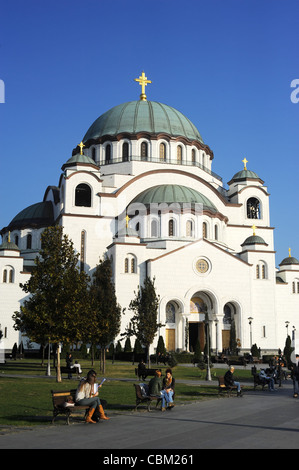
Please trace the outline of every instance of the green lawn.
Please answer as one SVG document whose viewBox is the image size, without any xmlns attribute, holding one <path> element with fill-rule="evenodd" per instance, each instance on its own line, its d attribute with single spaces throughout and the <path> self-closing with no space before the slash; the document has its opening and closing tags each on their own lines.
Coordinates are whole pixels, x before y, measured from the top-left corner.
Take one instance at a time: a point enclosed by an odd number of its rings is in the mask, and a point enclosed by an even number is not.
<svg viewBox="0 0 299 470">
<path fill-rule="evenodd" d="M 51 390 L 64 390 L 77 387 L 78 383 L 76 379 L 68 380 L 64 374 L 61 383 L 56 382 L 55 370 L 51 364 L 52 378 L 46 377 L 46 365 L 42 366 L 38 360 L 22 359 L 24 360 L 9 360 L 4 364 L 0 364 L 0 426 L 8 425 L 27 426 L 51 423 L 52 413 Z M 135 403 L 135 395 L 133 383 L 139 381 L 135 374 L 135 365 L 124 362 L 115 362 L 107 361 L 105 376 L 107 380 L 100 391 L 100 396 L 108 402 L 107 410 L 120 412 L 124 410 L 133 410 Z M 176 384 L 176 404 L 183 403 L 194 400 L 204 400 L 218 397 L 216 376 L 224 374 L 225 370 L 212 368 L 212 374 L 213 382 L 207 382 L 203 385 Z M 188 367 L 180 365 L 173 368 L 173 373 L 176 379 L 197 380 L 205 380 L 206 371 L 201 371 L 196 367 Z M 82 360 L 80 362 L 83 369 L 83 375 L 87 373 L 89 369 L 94 368 L 98 373 L 99 380 L 102 376 L 96 363 L 92 368 L 90 361 Z M 235 370 L 236 379 L 247 380 L 251 386 L 250 370 Z M 57 424 L 65 424 L 65 416 L 56 418 Z M 130 382 L 116 379 L 132 379 Z M 6 377 L 7 373 L 14 377 Z"/>
</svg>

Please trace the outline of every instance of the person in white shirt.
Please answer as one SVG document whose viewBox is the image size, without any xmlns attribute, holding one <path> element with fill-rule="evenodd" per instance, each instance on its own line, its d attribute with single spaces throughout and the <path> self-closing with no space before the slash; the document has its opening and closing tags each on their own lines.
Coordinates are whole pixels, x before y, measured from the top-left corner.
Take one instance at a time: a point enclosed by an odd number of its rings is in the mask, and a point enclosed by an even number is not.
<svg viewBox="0 0 299 470">
<path fill-rule="evenodd" d="M 90 406 L 88 414 L 86 418 L 86 422 L 91 423 L 97 423 L 91 419 L 96 409 L 98 409 L 100 415 L 100 419 L 108 420 L 109 418 L 105 414 L 98 395 L 98 391 L 94 391 L 94 385 L 96 382 L 96 373 L 94 370 L 90 370 L 87 375 L 86 379 L 81 381 L 76 391 L 76 398 L 75 396 L 76 405 L 88 405 Z M 101 387 L 102 385 L 98 386 Z"/>
</svg>

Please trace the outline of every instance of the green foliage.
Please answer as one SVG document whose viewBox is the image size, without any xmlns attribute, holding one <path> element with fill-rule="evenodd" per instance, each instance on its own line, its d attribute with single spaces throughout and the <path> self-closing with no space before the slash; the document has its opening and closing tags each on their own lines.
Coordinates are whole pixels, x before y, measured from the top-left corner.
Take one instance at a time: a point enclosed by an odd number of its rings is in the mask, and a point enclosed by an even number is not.
<svg viewBox="0 0 299 470">
<path fill-rule="evenodd" d="M 292 364 L 291 355 L 294 350 L 294 349 L 291 345 L 291 339 L 289 335 L 288 335 L 286 339 L 285 345 L 283 353 L 286 359 L 286 360 L 288 367 Z"/>
<path fill-rule="evenodd" d="M 124 352 L 128 353 L 132 352 L 131 341 L 130 343 L 130 338 L 128 337 L 125 342 L 124 351 Z"/>
<path fill-rule="evenodd" d="M 44 344 L 48 339 L 50 343 L 67 342 L 76 342 L 82 340 L 86 332 L 86 322 L 85 318 L 87 289 L 89 279 L 85 272 L 79 272 L 78 265 L 78 255 L 74 252 L 73 244 L 64 233 L 61 226 L 47 227 L 41 236 L 42 248 L 39 255 L 35 260 L 35 264 L 30 279 L 24 284 L 20 284 L 23 291 L 30 295 L 21 308 L 20 312 L 15 312 L 13 318 L 15 322 L 14 328 L 21 331 L 25 331 L 31 340 Z"/>
<path fill-rule="evenodd" d="M 134 346 L 134 354 L 143 354 L 144 352 L 144 351 L 141 344 L 139 339 L 137 338 L 136 338 Z"/>
<path fill-rule="evenodd" d="M 103 348 L 104 348 L 111 343 L 120 331 L 121 316 L 122 312 L 121 308 L 117 302 L 114 283 L 112 281 L 112 273 L 111 262 L 109 258 L 105 258 L 104 260 L 101 260 L 97 266 L 93 275 L 93 282 L 90 288 L 89 297 L 89 302 L 91 314 L 90 316 L 92 320 L 90 326 L 90 332 L 89 337 L 93 343 L 98 344 Z"/>
<path fill-rule="evenodd" d="M 160 334 L 157 345 L 156 354 L 161 353 L 159 354 L 165 355 L 166 353 L 166 348 L 165 346 L 163 337 Z"/>
<path fill-rule="evenodd" d="M 251 348 L 251 352 L 253 357 L 258 357 L 259 359 L 260 355 L 260 348 L 258 348 L 256 344 L 257 343 L 253 344 Z"/>
<path fill-rule="evenodd" d="M 237 350 L 237 344 L 236 333 L 235 320 L 233 316 L 231 324 L 230 336 L 230 340 L 229 344 L 230 350 L 232 354 L 236 354 Z"/>
<path fill-rule="evenodd" d="M 135 298 L 130 303 L 129 308 L 134 314 L 131 319 L 130 326 L 123 334 L 123 336 L 136 336 L 139 340 L 141 344 L 145 346 L 148 350 L 153 341 L 157 331 L 157 329 L 163 325 L 157 322 L 159 298 L 156 294 L 154 283 L 149 277 L 146 277 L 143 286 L 138 286 L 138 293 L 135 292 Z"/>
</svg>

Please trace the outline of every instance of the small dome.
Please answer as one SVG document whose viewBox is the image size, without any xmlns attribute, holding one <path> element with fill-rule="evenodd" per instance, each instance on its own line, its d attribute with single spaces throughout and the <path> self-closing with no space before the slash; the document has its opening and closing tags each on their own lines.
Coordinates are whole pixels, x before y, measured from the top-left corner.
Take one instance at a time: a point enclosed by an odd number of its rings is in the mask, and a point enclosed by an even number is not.
<svg viewBox="0 0 299 470">
<path fill-rule="evenodd" d="M 26 227 L 42 227 L 51 225 L 54 223 L 54 219 L 53 206 L 51 201 L 44 201 L 32 205 L 24 209 L 18 214 L 14 218 L 10 223 L 8 227 L 9 230 L 25 228 Z"/>
<path fill-rule="evenodd" d="M 160 186 L 155 186 L 148 189 L 139 194 L 131 203 L 141 203 L 145 205 L 155 203 L 157 204 L 166 203 L 168 204 L 177 203 L 181 204 L 186 203 L 196 204 L 194 203 L 202 204 L 204 210 L 209 210 L 213 212 L 218 212 L 215 206 L 207 197 L 195 190 L 184 186 L 178 185 L 158 185 Z"/>
<path fill-rule="evenodd" d="M 75 164 L 83 164 L 96 165 L 94 160 L 91 158 L 83 154 L 78 153 L 74 155 L 63 165 L 62 169 L 63 169 L 67 166 L 71 166 Z"/>
<path fill-rule="evenodd" d="M 95 120 L 88 130 L 83 139 L 84 143 L 91 140 L 96 140 L 106 135 L 113 136 L 123 133 L 135 134 L 139 132 L 146 132 L 150 134 L 154 134 L 165 133 L 173 137 L 181 136 L 191 140 L 196 140 L 203 143 L 200 133 L 191 121 L 179 111 L 167 105 L 158 102 L 150 101 L 144 101 L 139 100 L 124 103 L 114 107 L 103 114 Z"/>
<path fill-rule="evenodd" d="M 258 175 L 254 172 L 250 170 L 246 169 L 243 169 L 235 174 L 232 179 L 231 181 L 241 181 L 249 178 L 252 179 L 260 179 Z"/>
<path fill-rule="evenodd" d="M 125 237 L 139 237 L 139 233 L 135 230 L 129 227 L 126 227 L 120 230 L 120 231 L 116 233 L 115 238 Z"/>
<path fill-rule="evenodd" d="M 4 241 L 0 246 L 0 251 L 7 250 L 20 251 L 19 247 L 14 243 L 10 241 Z"/>
<path fill-rule="evenodd" d="M 266 245 L 266 242 L 261 237 L 256 235 L 251 235 L 253 236 L 248 237 L 241 246 L 257 244 L 262 244 Z"/>
<path fill-rule="evenodd" d="M 292 264 L 299 265 L 299 261 L 294 257 L 289 256 L 289 257 L 283 259 L 281 263 L 280 262 L 279 266 L 291 265 Z"/>
</svg>

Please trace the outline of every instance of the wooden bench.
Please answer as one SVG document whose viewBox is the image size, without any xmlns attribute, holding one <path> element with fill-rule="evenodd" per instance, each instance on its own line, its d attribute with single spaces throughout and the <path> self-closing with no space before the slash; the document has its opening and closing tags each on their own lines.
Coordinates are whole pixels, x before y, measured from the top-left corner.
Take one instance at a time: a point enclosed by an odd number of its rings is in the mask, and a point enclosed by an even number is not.
<svg viewBox="0 0 299 470">
<path fill-rule="evenodd" d="M 147 404 L 147 407 L 148 411 L 151 411 L 151 403 L 156 400 L 156 409 L 159 403 L 162 399 L 161 397 L 153 396 L 151 396 L 147 394 L 146 395 L 142 393 L 141 386 L 138 384 L 134 384 L 136 396 L 136 402 L 135 411 L 137 411 L 138 406 L 143 403 Z"/>
<path fill-rule="evenodd" d="M 231 396 L 231 394 L 234 390 L 237 391 L 237 386 L 235 385 L 230 386 L 226 386 L 226 385 L 224 381 L 224 376 L 220 376 L 219 378 L 218 376 L 218 394 L 225 392 L 226 392 L 229 397 Z"/>
<path fill-rule="evenodd" d="M 139 377 L 137 378 L 144 380 L 149 376 L 155 376 L 155 374 L 156 370 L 159 370 L 162 374 L 162 370 L 160 369 L 155 368 L 155 369 L 143 369 L 135 368 L 135 375 Z"/>
<path fill-rule="evenodd" d="M 52 424 L 54 424 L 55 418 L 60 414 L 64 414 L 66 417 L 66 424 L 69 425 L 70 423 L 70 418 L 71 414 L 80 410 L 85 410 L 85 413 L 89 409 L 89 405 L 76 405 L 75 402 L 76 388 L 71 390 L 63 391 L 55 391 L 51 390 L 53 407 L 53 413 Z M 101 403 L 104 408 L 107 404 L 106 401 L 101 399 Z M 67 400 L 71 400 L 74 405 L 68 406 Z"/>
<path fill-rule="evenodd" d="M 264 387 L 268 385 L 267 381 L 265 379 L 261 379 L 259 375 L 260 374 L 253 374 L 254 384 L 254 391 L 258 385 L 262 387 L 262 390 L 264 390 Z"/>
</svg>

